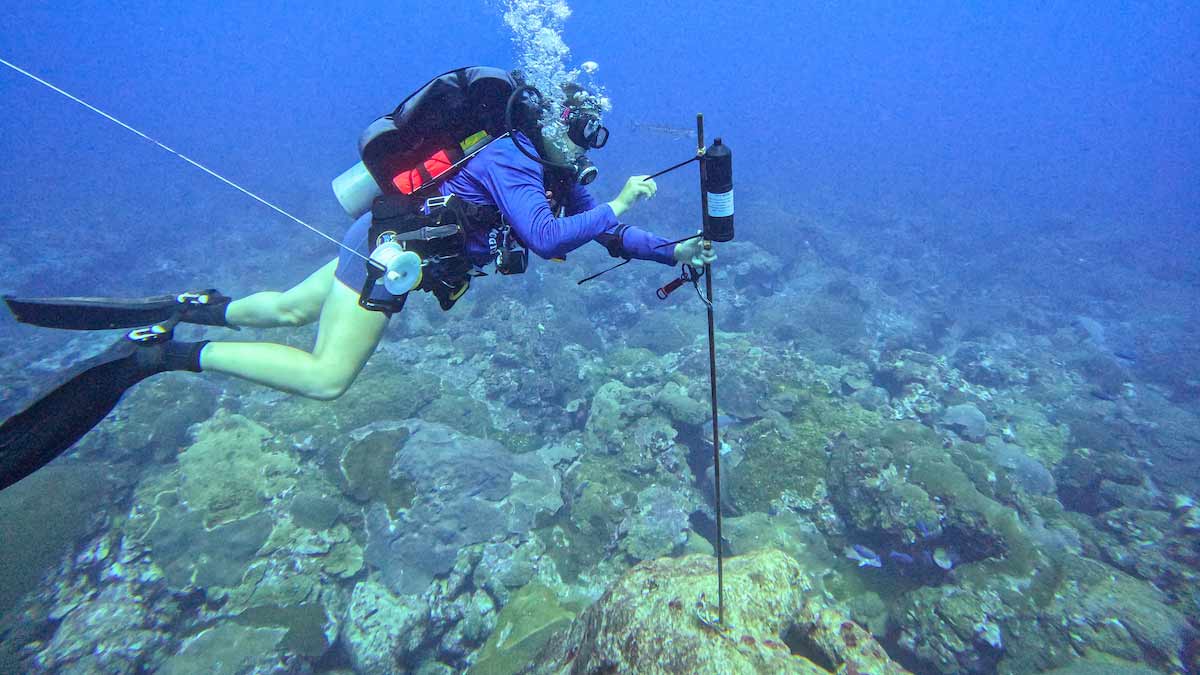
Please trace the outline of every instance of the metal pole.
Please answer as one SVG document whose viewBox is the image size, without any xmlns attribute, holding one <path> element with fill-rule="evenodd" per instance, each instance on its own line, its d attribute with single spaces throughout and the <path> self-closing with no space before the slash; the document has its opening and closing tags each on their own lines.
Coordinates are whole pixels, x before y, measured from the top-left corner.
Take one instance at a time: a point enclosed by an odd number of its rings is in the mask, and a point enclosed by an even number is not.
<svg viewBox="0 0 1200 675">
<path fill-rule="evenodd" d="M 722 509 L 720 471 L 720 456 L 721 442 L 719 436 L 716 357 L 712 275 L 711 265 L 706 263 L 704 269 L 705 285 L 707 300 L 706 304 L 710 371 L 710 397 L 712 424 L 714 475 L 714 493 L 716 528 L 716 544 L 718 583 L 718 623 L 723 624 L 723 554 Z M 702 223 L 708 211 L 708 201 L 704 177 L 704 164 L 701 160 L 701 189 Z M 704 138 L 703 115 L 697 113 L 697 128 L 698 156 L 704 151 Z M 706 249 L 711 248 L 711 243 L 706 240 L 704 244 Z"/>
</svg>

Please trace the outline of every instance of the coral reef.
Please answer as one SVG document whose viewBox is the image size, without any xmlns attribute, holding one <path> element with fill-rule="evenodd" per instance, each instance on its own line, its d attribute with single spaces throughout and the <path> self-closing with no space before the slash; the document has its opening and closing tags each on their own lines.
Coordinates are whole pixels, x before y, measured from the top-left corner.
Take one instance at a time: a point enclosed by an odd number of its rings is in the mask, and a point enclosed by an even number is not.
<svg viewBox="0 0 1200 675">
<path fill-rule="evenodd" d="M 721 441 L 713 444 L 703 317 L 681 293 L 655 308 L 610 276 L 578 288 L 568 273 L 540 268 L 511 282 L 529 293 L 524 300 L 484 287 L 469 293 L 448 321 L 433 306 L 413 301 L 347 395 L 330 404 L 298 400 L 232 381 L 167 375 L 137 387 L 115 414 L 69 456 L 0 496 L 0 536 L 26 545 L 4 547 L 0 663 L 4 672 L 390 672 L 415 674 L 549 672 L 904 672 L 883 650 L 915 672 L 972 674 L 1185 672 L 1199 667 L 1200 540 L 1195 369 L 1170 361 L 1191 352 L 1090 300 L 1050 305 L 993 284 L 1007 273 L 1003 264 L 969 272 L 994 300 L 937 288 L 954 263 L 905 238 L 943 232 L 932 224 L 862 212 L 844 216 L 877 231 L 868 242 L 825 222 L 759 206 L 790 224 L 802 270 L 753 243 L 732 243 L 713 272 L 722 289 L 717 336 Z M 714 621 L 714 450 L 722 459 L 727 604 L 725 626 Z M 72 337 L 32 372 L 54 369 L 95 346 Z M 36 388 L 37 377 L 9 368 L 2 405 Z M 0 334 L 22 359 L 33 352 Z M 867 254 L 879 246 L 895 254 L 895 261 Z M 301 346 L 314 336 L 302 331 L 286 338 Z"/>
<path fill-rule="evenodd" d="M 821 588 L 821 582 L 780 551 L 767 549 L 728 560 L 725 569 L 726 594 L 724 623 L 716 621 L 714 559 L 703 555 L 643 562 L 621 578 L 603 597 L 574 620 L 563 637 L 551 641 L 526 673 L 607 672 L 669 673 L 692 672 L 751 673 L 818 673 L 843 672 L 884 675 L 905 673 L 865 631 L 845 615 Z"/>
<path fill-rule="evenodd" d="M 502 536 L 523 534 L 558 511 L 563 502 L 559 494 L 559 477 L 548 460 L 537 453 L 514 455 L 497 442 L 465 436 L 441 424 L 413 420 L 401 423 L 381 423 L 364 428 L 353 435 L 356 440 L 373 444 L 377 453 L 391 453 L 390 479 L 408 485 L 415 495 L 410 504 L 393 515 L 379 503 L 366 511 L 367 545 L 364 558 L 381 573 L 388 586 L 398 594 L 420 593 L 434 578 L 450 571 L 460 548 Z M 383 433 L 390 437 L 390 452 L 370 440 L 373 435 Z"/>
</svg>

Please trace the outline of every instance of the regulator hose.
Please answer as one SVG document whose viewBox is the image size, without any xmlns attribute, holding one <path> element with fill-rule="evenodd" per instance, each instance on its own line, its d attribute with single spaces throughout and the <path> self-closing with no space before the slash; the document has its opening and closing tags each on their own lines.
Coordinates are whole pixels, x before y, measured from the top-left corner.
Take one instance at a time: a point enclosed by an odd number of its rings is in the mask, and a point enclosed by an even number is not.
<svg viewBox="0 0 1200 675">
<path fill-rule="evenodd" d="M 518 140 L 515 133 L 518 129 L 514 124 L 514 110 L 526 93 L 531 92 L 535 94 L 540 102 L 543 98 L 539 90 L 531 85 L 521 85 L 516 88 L 510 96 L 506 104 L 505 117 L 506 128 L 512 141 L 519 151 L 531 159 L 547 167 L 568 171 L 575 175 L 578 168 L 573 164 L 554 162 L 544 159 L 528 151 Z"/>
</svg>

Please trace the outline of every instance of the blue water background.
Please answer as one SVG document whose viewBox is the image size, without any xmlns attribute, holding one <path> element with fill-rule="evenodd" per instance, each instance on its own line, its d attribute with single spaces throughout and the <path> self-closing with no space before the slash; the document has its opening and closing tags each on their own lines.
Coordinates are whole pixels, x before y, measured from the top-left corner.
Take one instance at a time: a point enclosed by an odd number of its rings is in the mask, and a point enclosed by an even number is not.
<svg viewBox="0 0 1200 675">
<path fill-rule="evenodd" d="M 689 153 L 689 142 L 629 132 L 632 121 L 688 127 L 699 110 L 736 151 L 739 195 L 773 200 L 784 206 L 904 209 L 935 215 L 955 237 L 972 227 L 1052 230 L 1060 223 L 1192 246 L 1200 197 L 1200 84 L 1197 62 L 1200 10 L 1190 3 L 933 3 L 920 8 L 873 2 L 842 7 L 667 2 L 648 10 L 639 3 L 576 3 L 565 37 L 576 59 L 600 62 L 599 78 L 613 98 L 614 143 L 595 158 L 605 172 L 596 192 L 606 199 L 629 173 L 648 172 Z M 513 64 L 510 35 L 495 4 L 453 3 L 192 3 L 123 7 L 108 3 L 5 5 L 1 54 L 336 234 L 345 226 L 327 182 L 354 160 L 359 130 L 429 76 L 463 63 Z M 193 280 L 208 261 L 178 257 L 178 238 L 250 247 L 253 268 L 280 246 L 311 251 L 314 260 L 333 254 L 327 244 L 123 130 L 9 71 L 0 72 L 0 224 L 9 269 L 0 275 L 0 289 L 29 291 L 32 282 L 19 273 L 22 261 L 72 250 L 86 260 L 165 267 Z M 648 205 L 629 219 L 649 226 L 682 220 Z M 664 193 L 692 197 L 694 175 L 663 179 Z M 74 277 L 40 274 L 36 290 L 80 292 L 58 282 Z M 96 286 L 127 291 L 120 282 L 97 279 Z"/>
</svg>

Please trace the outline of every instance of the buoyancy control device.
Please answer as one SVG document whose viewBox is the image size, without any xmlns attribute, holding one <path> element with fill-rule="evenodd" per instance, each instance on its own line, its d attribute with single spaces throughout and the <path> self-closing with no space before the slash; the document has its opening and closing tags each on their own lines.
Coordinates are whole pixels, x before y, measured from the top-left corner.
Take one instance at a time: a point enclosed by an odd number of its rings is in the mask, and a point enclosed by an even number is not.
<svg viewBox="0 0 1200 675">
<path fill-rule="evenodd" d="M 402 101 L 393 112 L 378 118 L 365 129 L 359 140 L 360 162 L 333 180 L 332 188 L 345 211 L 355 219 L 368 210 L 377 196 L 392 194 L 420 195 L 433 191 L 439 181 L 449 178 L 449 172 L 480 151 L 488 144 L 508 132 L 505 117 L 507 102 L 518 85 L 509 72 L 498 68 L 477 66 L 453 70 L 433 78 Z"/>
<path fill-rule="evenodd" d="M 368 264 L 368 277 L 360 296 L 360 306 L 375 311 L 396 312 L 403 306 L 405 294 L 414 288 L 431 292 L 446 311 L 468 290 L 471 277 L 482 274 L 465 258 L 465 231 L 469 226 L 501 229 L 504 235 L 491 238 L 503 249 L 495 252 L 500 273 L 524 272 L 524 266 L 504 265 L 505 261 L 525 259 L 523 247 L 503 226 L 496 207 L 472 204 L 452 195 L 440 196 L 436 188 L 493 141 L 512 134 L 512 125 L 529 130 L 536 119 L 532 110 L 519 106 L 515 123 L 511 118 L 510 99 L 519 86 L 508 71 L 482 66 L 456 69 L 435 77 L 405 99 L 393 112 L 377 119 L 362 133 L 359 144 L 361 161 L 333 181 L 333 189 L 346 212 L 356 218 L 370 210 L 373 218 L 369 236 L 372 264 Z M 371 298 L 375 285 L 382 284 L 393 297 L 387 301 Z"/>
</svg>

